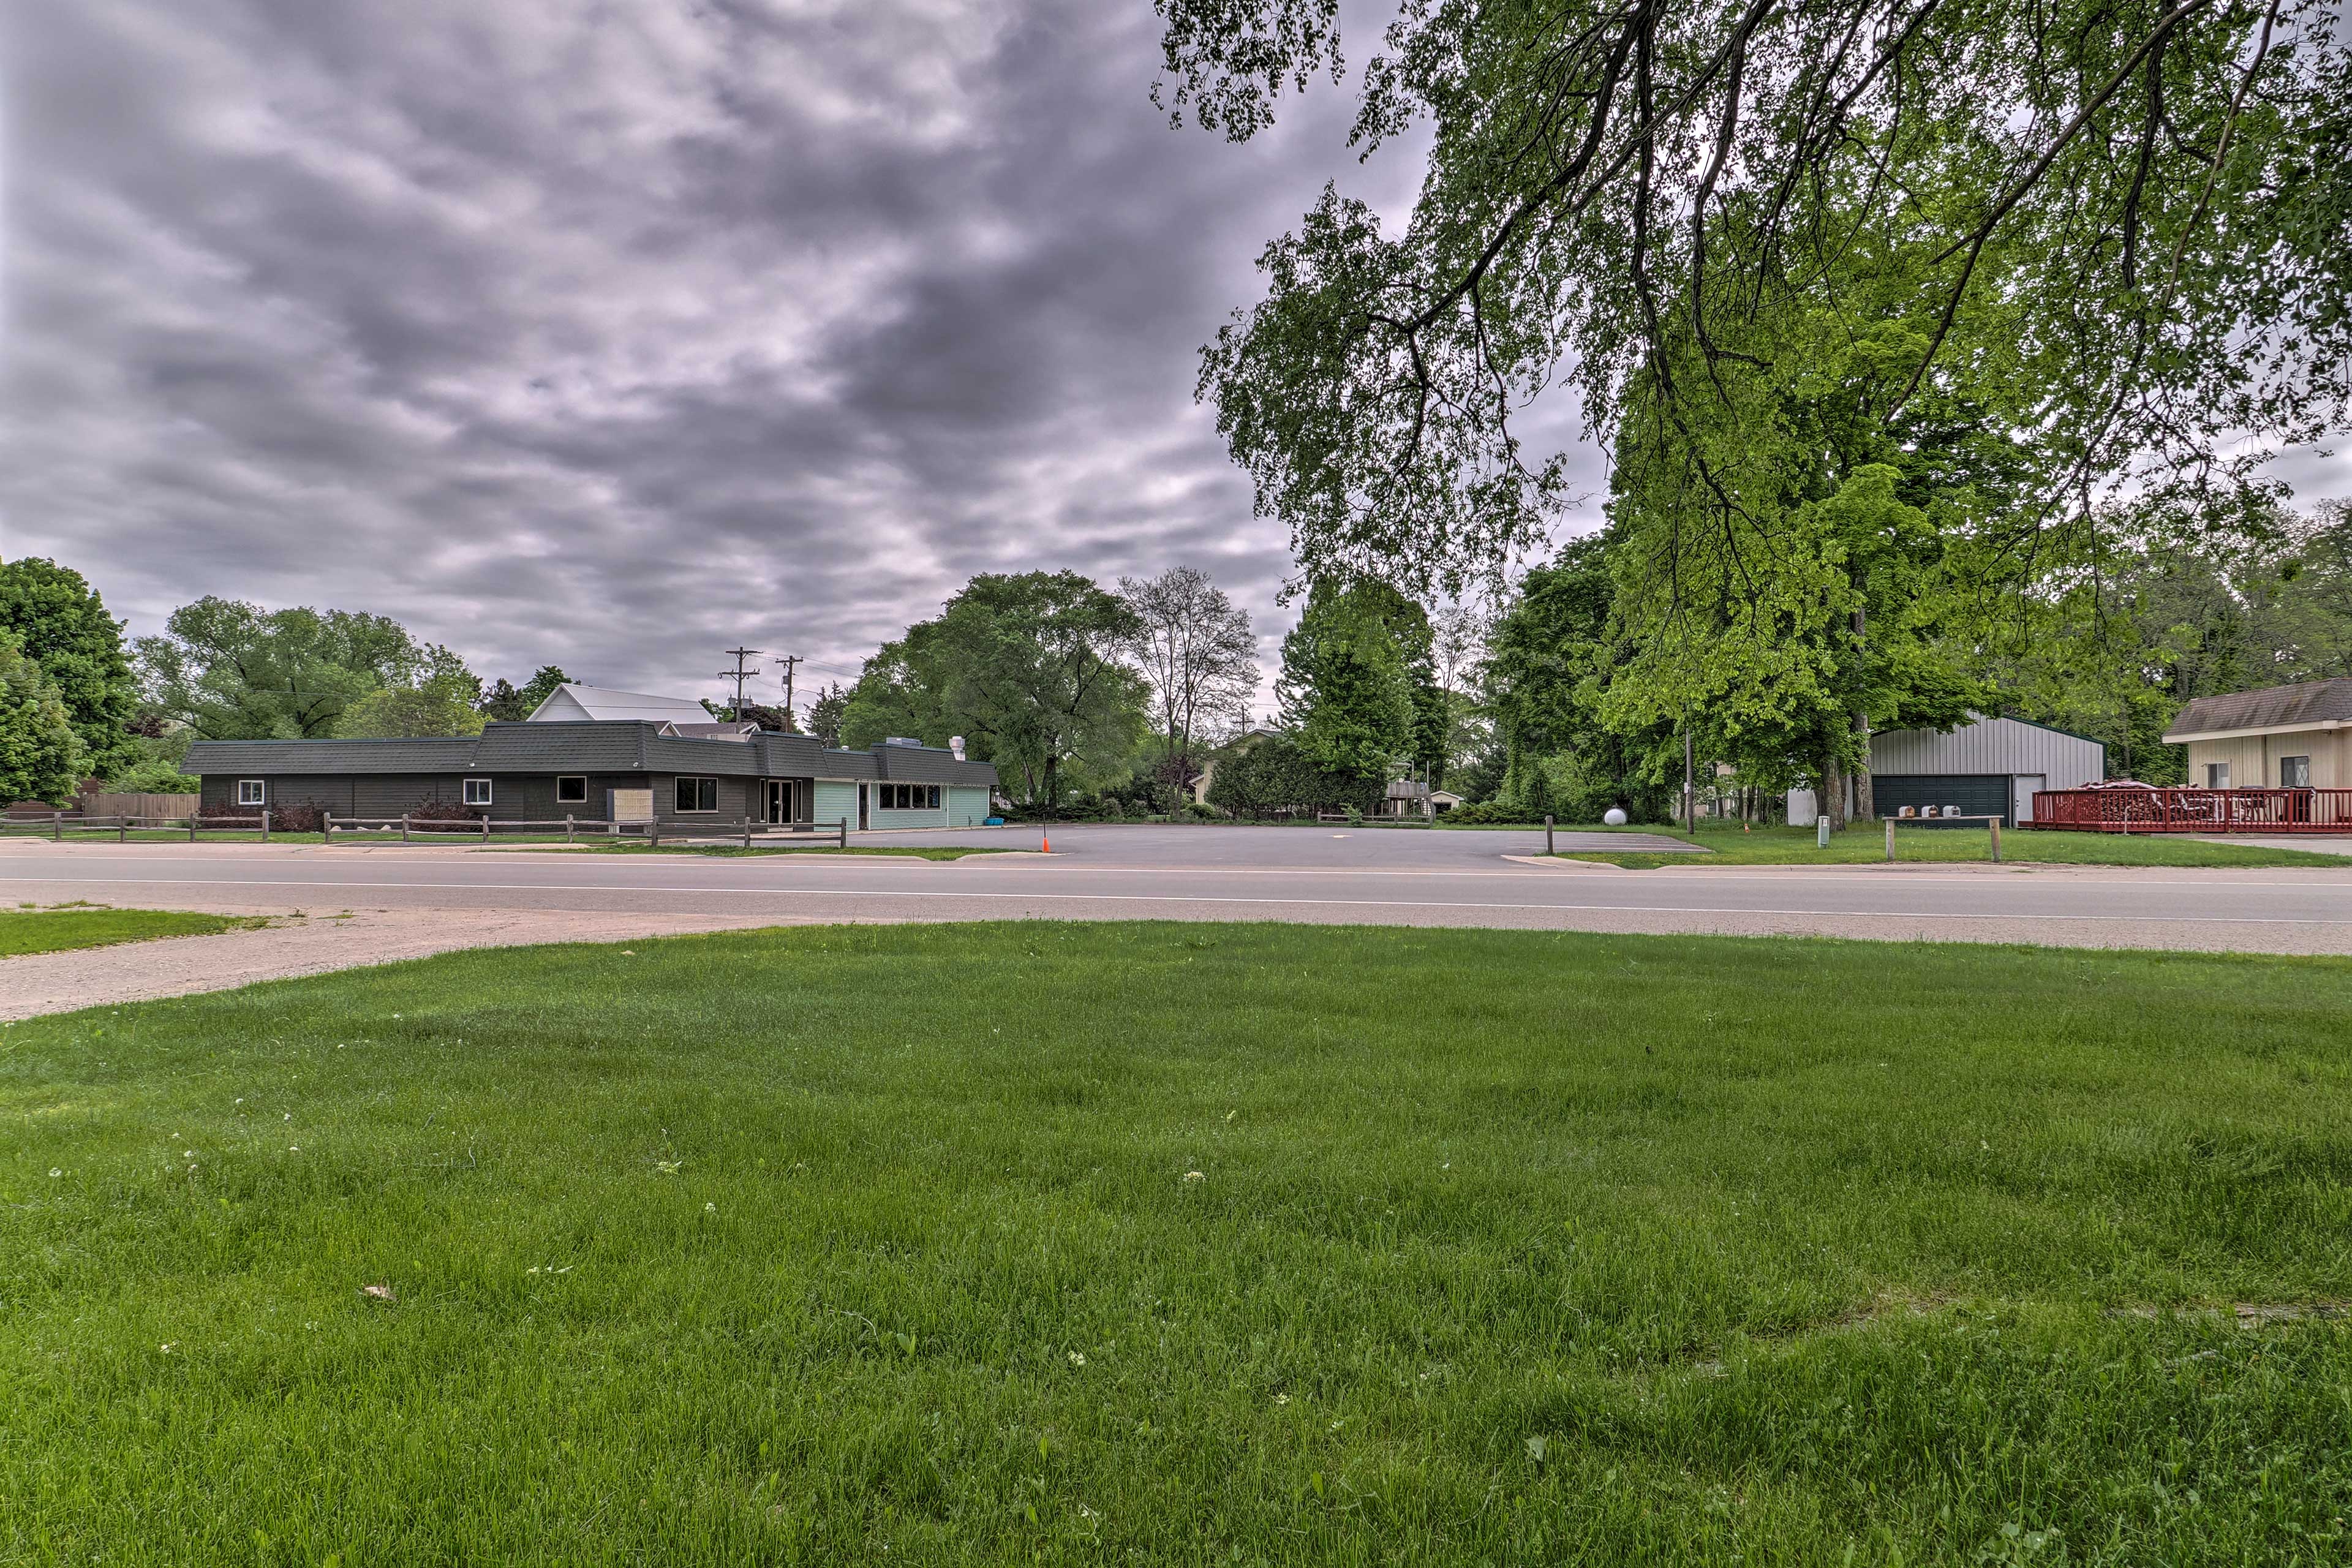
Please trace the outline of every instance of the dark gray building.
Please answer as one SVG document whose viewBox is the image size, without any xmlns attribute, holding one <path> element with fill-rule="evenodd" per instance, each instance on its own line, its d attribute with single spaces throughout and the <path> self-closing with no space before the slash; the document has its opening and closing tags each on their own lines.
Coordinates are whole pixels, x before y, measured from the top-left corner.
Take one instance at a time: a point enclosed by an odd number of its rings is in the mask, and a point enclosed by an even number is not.
<svg viewBox="0 0 2352 1568">
<path fill-rule="evenodd" d="M 946 750 L 894 741 L 863 751 L 824 748 L 816 739 L 731 724 L 669 724 L 627 720 L 490 723 L 478 737 L 195 742 L 183 767 L 202 777 L 202 811 L 217 816 L 313 805 L 336 816 L 390 818 L 427 806 L 460 806 L 495 821 L 656 821 L 688 831 L 698 822 L 846 822 L 852 829 L 971 826 L 990 815 L 995 769 Z"/>
</svg>

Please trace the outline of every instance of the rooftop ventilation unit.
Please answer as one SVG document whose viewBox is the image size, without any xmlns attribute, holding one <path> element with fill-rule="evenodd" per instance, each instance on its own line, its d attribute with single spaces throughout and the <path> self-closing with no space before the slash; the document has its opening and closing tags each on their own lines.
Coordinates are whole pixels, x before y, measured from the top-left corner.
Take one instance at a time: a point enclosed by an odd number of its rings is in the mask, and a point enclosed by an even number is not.
<svg viewBox="0 0 2352 1568">
<path fill-rule="evenodd" d="M 889 737 L 884 742 L 885 745 L 893 747 L 921 748 L 923 743 L 918 739 L 900 737 Z"/>
</svg>

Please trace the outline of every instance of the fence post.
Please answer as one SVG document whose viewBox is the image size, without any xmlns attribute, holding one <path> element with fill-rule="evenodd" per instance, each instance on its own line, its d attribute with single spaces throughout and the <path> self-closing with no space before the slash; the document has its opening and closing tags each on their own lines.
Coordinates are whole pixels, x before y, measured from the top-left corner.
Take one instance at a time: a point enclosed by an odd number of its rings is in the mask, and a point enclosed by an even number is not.
<svg viewBox="0 0 2352 1568">
<path fill-rule="evenodd" d="M 53 841 L 62 842 L 62 823 L 63 814 L 60 810 L 52 814 L 53 821 Z"/>
<path fill-rule="evenodd" d="M 260 841 L 264 843 L 268 842 L 270 827 L 270 813 L 265 808 L 260 815 L 260 824 L 261 827 Z"/>
<path fill-rule="evenodd" d="M 657 847 L 659 843 L 659 826 L 657 814 L 646 821 L 646 837 L 650 847 Z"/>
<path fill-rule="evenodd" d="M 1885 858 L 1887 862 L 1893 862 L 1895 858 L 1895 845 L 1896 826 L 1895 818 L 1890 816 L 1885 819 Z"/>
<path fill-rule="evenodd" d="M 1550 814 L 1547 814 L 1544 818 L 1544 825 L 1546 836 L 1546 855 L 1550 856 L 1555 853 L 1554 841 L 1554 816 Z"/>
<path fill-rule="evenodd" d="M 187 820 L 188 824 L 189 840 L 192 844 L 196 842 L 200 815 L 200 810 L 196 813 L 191 813 Z"/>
<path fill-rule="evenodd" d="M 838 847 L 845 850 L 848 847 L 848 818 L 845 816 L 837 821 Z"/>
<path fill-rule="evenodd" d="M 128 816 L 118 816 L 118 842 L 127 843 Z"/>
<path fill-rule="evenodd" d="M 2000 863 L 2002 858 L 2000 836 L 2002 824 L 2001 818 L 1997 816 L 1990 818 L 1989 825 L 1990 832 L 1990 858 L 1993 863 Z"/>
<path fill-rule="evenodd" d="M 482 827 L 482 839 L 484 843 L 488 843 L 490 834 L 490 820 L 486 814 L 481 820 Z"/>
<path fill-rule="evenodd" d="M 566 842 L 569 846 L 574 842 L 575 826 L 573 814 L 568 814 L 565 819 L 566 832 Z"/>
<path fill-rule="evenodd" d="M 410 828 L 408 814 L 404 813 L 401 818 L 401 829 L 402 842 L 406 843 L 410 841 Z"/>
<path fill-rule="evenodd" d="M 742 828 L 743 848 L 747 851 L 751 847 L 751 821 L 747 815 L 742 823 Z"/>
</svg>

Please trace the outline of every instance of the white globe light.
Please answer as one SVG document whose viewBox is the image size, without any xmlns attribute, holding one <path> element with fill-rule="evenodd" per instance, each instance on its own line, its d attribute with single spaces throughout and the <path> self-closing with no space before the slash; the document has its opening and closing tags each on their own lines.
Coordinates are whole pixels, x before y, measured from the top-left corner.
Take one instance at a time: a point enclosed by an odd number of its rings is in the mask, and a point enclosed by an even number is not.
<svg viewBox="0 0 2352 1568">
<path fill-rule="evenodd" d="M 1624 826 L 1628 820 L 1626 813 L 1622 808 L 1611 807 L 1604 813 L 1603 820 L 1606 825 L 1612 826 Z"/>
</svg>

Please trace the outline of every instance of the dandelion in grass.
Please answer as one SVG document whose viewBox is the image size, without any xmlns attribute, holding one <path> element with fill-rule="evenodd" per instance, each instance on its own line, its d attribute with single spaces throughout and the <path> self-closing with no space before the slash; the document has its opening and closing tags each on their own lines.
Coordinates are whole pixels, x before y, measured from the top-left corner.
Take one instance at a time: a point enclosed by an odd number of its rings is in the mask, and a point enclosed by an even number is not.
<svg viewBox="0 0 2352 1568">
<path fill-rule="evenodd" d="M 1278 1406 L 1286 1406 L 1291 1401 L 1291 1396 L 1286 1394 L 1276 1394 L 1274 1397 L 1274 1403 Z"/>
<path fill-rule="evenodd" d="M 1068 1352 L 1068 1359 L 1074 1366 L 1084 1367 L 1087 1363 L 1087 1359 L 1083 1352 L 1076 1351 L 1072 1351 Z"/>
<path fill-rule="evenodd" d="M 1187 1183 L 1198 1182 L 1205 1180 L 1204 1173 L 1197 1170 L 1192 1170 L 1184 1173 L 1182 1180 Z"/>
</svg>

